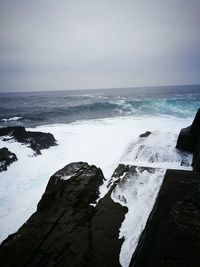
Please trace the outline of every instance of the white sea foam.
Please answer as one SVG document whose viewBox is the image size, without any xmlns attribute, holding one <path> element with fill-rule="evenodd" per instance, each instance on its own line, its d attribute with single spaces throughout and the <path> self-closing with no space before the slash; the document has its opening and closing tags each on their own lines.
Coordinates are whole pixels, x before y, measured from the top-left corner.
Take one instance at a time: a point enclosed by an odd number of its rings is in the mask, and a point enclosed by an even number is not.
<svg viewBox="0 0 200 267">
<path fill-rule="evenodd" d="M 144 228 L 149 215 L 152 209 L 157 195 L 165 173 L 165 169 L 161 169 L 153 173 L 146 171 L 138 171 L 135 175 L 127 177 L 123 185 L 119 184 L 115 189 L 112 194 L 112 199 L 117 202 L 124 206 L 128 206 L 128 211 L 122 224 L 120 230 L 119 238 L 125 238 L 121 249 L 120 256 L 120 262 L 123 267 L 128 267 L 133 253 L 137 245 L 140 235 Z"/>
<path fill-rule="evenodd" d="M 0 141 L 0 147 L 5 146 L 17 155 L 18 160 L 11 165 L 6 172 L 0 173 L 0 240 L 2 240 L 9 234 L 17 230 L 28 218 L 36 209 L 38 203 L 45 189 L 47 183 L 51 175 L 69 163 L 76 161 L 85 161 L 90 164 L 94 164 L 102 169 L 106 178 L 109 179 L 127 149 L 128 144 L 137 140 L 138 136 L 148 130 L 153 131 L 157 130 L 168 131 L 178 134 L 181 128 L 188 126 L 191 122 L 193 118 L 184 119 L 180 119 L 172 117 L 152 117 L 147 116 L 143 117 L 123 117 L 85 121 L 67 124 L 48 125 L 26 130 L 50 132 L 57 138 L 58 145 L 42 151 L 42 155 L 34 157 L 31 149 L 24 145 L 22 145 L 11 140 L 7 142 Z M 100 187 L 101 197 L 107 192 L 106 182 Z"/>
<path fill-rule="evenodd" d="M 120 229 L 120 233 L 119 237 L 124 239 L 120 254 L 120 262 L 123 267 L 128 267 L 133 253 L 137 245 L 140 235 L 144 228 L 149 215 L 153 207 L 155 200 L 164 177 L 165 171 L 169 168 L 191 170 L 191 165 L 192 159 L 191 154 L 180 152 L 174 147 L 176 146 L 177 134 L 173 132 L 154 131 L 147 137 L 138 138 L 128 145 L 120 160 L 121 163 L 133 165 L 157 168 L 154 172 L 150 171 L 137 169 L 137 174 L 126 177 L 126 173 L 123 179 L 122 177 L 123 182 L 119 183 L 112 194 L 112 199 L 116 202 L 128 207 L 128 211 L 122 224 Z"/>
<path fill-rule="evenodd" d="M 5 118 L 0 120 L 5 122 L 12 121 L 16 121 L 22 119 L 22 117 L 12 117 L 7 119 Z"/>
<path fill-rule="evenodd" d="M 120 160 L 121 163 L 128 164 L 133 164 L 138 166 L 142 166 L 169 169 L 167 168 L 184 169 L 188 169 L 188 166 L 191 166 L 192 158 L 191 154 L 181 152 L 176 149 L 176 144 L 178 136 L 177 134 L 172 132 L 154 131 L 147 137 L 139 138 L 130 143 L 127 147 Z"/>
</svg>

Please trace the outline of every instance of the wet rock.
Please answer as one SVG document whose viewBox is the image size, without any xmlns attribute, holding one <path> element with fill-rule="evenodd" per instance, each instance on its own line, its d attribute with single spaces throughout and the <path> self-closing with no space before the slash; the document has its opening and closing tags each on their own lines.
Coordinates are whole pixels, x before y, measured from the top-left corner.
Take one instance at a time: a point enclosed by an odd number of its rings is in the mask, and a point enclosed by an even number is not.
<svg viewBox="0 0 200 267">
<path fill-rule="evenodd" d="M 6 171 L 8 166 L 12 163 L 16 161 L 17 159 L 16 155 L 8 150 L 6 147 L 4 147 L 0 149 L 0 172 L 5 171 Z"/>
<path fill-rule="evenodd" d="M 191 126 L 191 133 L 192 135 L 195 139 L 200 137 L 199 135 L 200 131 L 200 109 L 198 109 L 198 110 L 195 117 L 193 122 Z"/>
<path fill-rule="evenodd" d="M 186 128 L 182 129 L 179 135 L 176 146 L 177 149 L 188 152 L 193 153 L 193 162 L 192 164 L 194 171 L 200 171 L 200 108 L 197 112 L 197 113 L 191 126 L 190 126 Z"/>
<path fill-rule="evenodd" d="M 123 240 L 124 239 L 119 239 L 119 230 L 126 214 L 128 210 L 127 208 L 120 205 L 120 204 L 116 203 L 112 200 L 111 195 L 112 190 L 110 190 L 103 199 L 100 200 L 95 209 L 96 211 L 95 215 L 92 220 L 91 226 L 93 239 L 93 258 L 91 266 L 114 267 L 119 267 L 121 266 L 119 262 L 119 256 Z"/>
<path fill-rule="evenodd" d="M 49 133 L 37 132 L 26 131 L 24 127 L 18 126 L 14 127 L 8 127 L 0 128 L 0 136 L 5 136 L 3 140 L 3 141 L 7 141 L 8 139 L 12 138 L 19 142 L 24 144 L 28 144 L 36 153 L 37 154 L 41 154 L 41 151 L 39 150 L 50 148 L 48 147 L 56 145 L 56 141 L 53 135 Z"/>
<path fill-rule="evenodd" d="M 102 171 L 93 165 L 89 165 L 83 162 L 78 162 L 69 164 L 52 176 L 49 181 L 45 191 L 38 205 L 37 210 L 21 228 L 16 233 L 5 240 L 0 247 L 0 262 L 2 267 L 16 267 L 27 266 L 34 267 L 38 266 L 73 267 L 92 267 L 96 266 L 109 267 L 120 266 L 119 261 L 119 256 L 121 245 L 123 240 L 118 239 L 119 235 L 119 229 L 124 218 L 127 208 L 123 207 L 111 199 L 111 191 L 108 192 L 104 198 L 100 200 L 96 207 L 90 205 L 95 202 L 99 194 L 99 187 L 102 183 L 104 178 Z"/>
<path fill-rule="evenodd" d="M 152 133 L 150 131 L 146 131 L 145 133 L 140 135 L 139 137 L 144 138 L 142 137 L 147 137 Z"/>
<path fill-rule="evenodd" d="M 153 209 L 150 215 L 146 226 L 140 238 L 138 245 L 131 262 L 130 267 L 170 267 L 174 266 L 179 267 L 188 266 L 199 267 L 200 257 L 199 251 L 200 245 L 200 194 L 200 175 L 198 172 L 175 170 L 168 170 L 165 176 L 164 181 Z"/>
<path fill-rule="evenodd" d="M 119 164 L 117 168 L 115 170 L 109 182 L 108 183 L 107 187 L 110 187 L 111 185 L 116 186 L 123 176 L 129 169 L 129 165 Z"/>
<path fill-rule="evenodd" d="M 191 126 L 189 126 L 189 127 L 181 129 L 180 133 L 179 134 L 176 146 L 177 149 L 188 152 L 193 153 L 194 149 L 194 141 L 191 134 Z"/>
<path fill-rule="evenodd" d="M 192 164 L 194 171 L 196 171 L 200 172 L 200 138 L 196 144 L 193 154 L 193 160 Z"/>
</svg>

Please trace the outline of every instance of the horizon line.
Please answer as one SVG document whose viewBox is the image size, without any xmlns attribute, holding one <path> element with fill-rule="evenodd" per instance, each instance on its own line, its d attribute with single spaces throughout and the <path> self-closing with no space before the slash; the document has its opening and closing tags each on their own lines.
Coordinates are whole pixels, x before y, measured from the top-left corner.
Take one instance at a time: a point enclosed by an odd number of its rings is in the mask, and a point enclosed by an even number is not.
<svg viewBox="0 0 200 267">
<path fill-rule="evenodd" d="M 200 83 L 196 84 L 192 84 L 188 83 L 190 84 L 182 84 L 166 85 L 142 86 L 130 86 L 118 87 L 114 87 L 96 88 L 88 88 L 76 89 L 78 88 L 70 89 L 61 89 L 55 90 L 57 89 L 49 90 L 31 90 L 13 91 L 0 91 L 0 95 L 2 93 L 28 93 L 45 92 L 49 92 L 72 91 L 79 91 L 100 90 L 104 90 L 121 89 L 131 89 L 148 88 L 166 87 L 170 87 L 187 86 L 200 86 Z"/>
</svg>

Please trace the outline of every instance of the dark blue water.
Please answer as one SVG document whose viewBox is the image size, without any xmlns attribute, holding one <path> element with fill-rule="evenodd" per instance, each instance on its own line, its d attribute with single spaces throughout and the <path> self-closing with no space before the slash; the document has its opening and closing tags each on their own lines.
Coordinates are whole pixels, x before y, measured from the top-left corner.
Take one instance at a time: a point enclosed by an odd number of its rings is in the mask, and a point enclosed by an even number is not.
<svg viewBox="0 0 200 267">
<path fill-rule="evenodd" d="M 2 93 L 0 93 L 0 126 L 21 125 L 29 127 L 35 127 L 39 125 L 59 123 L 68 123 L 80 120 L 84 120 L 109 117 L 122 116 L 132 116 L 155 115 L 153 116 L 167 115 L 179 117 L 193 117 L 200 106 L 200 85 L 192 86 L 173 86 L 163 87 L 141 88 L 112 89 L 96 90 L 57 91 L 51 92 Z"/>
</svg>

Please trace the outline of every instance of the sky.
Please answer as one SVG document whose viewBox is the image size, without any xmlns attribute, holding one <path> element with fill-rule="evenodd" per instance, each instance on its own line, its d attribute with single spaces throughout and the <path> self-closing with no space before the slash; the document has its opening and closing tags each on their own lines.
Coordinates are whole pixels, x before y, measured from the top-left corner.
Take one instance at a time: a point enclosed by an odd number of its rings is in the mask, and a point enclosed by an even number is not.
<svg viewBox="0 0 200 267">
<path fill-rule="evenodd" d="M 200 0 L 194 0 L 56 0 L 0 0 L 0 92 L 15 91 L 60 90 L 107 88 L 191 84 L 200 84 Z"/>
</svg>

